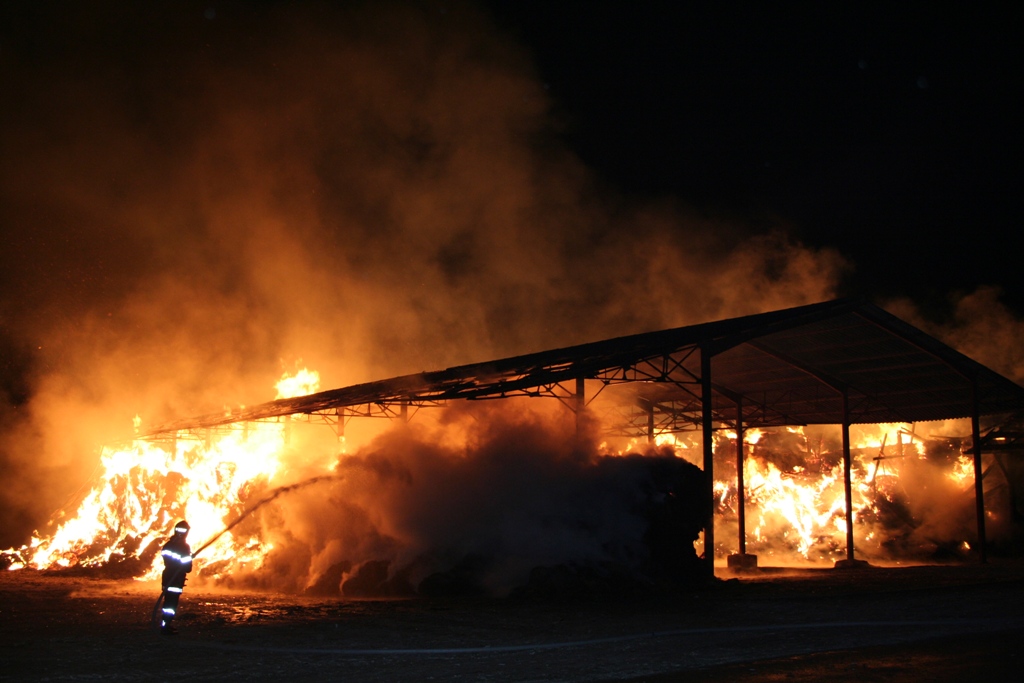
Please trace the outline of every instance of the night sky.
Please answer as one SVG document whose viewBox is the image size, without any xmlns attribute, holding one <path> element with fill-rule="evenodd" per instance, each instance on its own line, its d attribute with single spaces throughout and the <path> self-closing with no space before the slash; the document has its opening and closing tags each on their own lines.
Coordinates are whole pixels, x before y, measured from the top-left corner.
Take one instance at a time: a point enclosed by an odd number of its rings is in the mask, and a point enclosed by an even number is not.
<svg viewBox="0 0 1024 683">
<path fill-rule="evenodd" d="M 884 300 L 905 296 L 935 319 L 948 314 L 955 299 L 982 286 L 997 287 L 1002 301 L 1019 314 L 1024 312 L 1024 279 L 1011 241 L 1023 218 L 1024 134 L 1016 116 L 1024 107 L 1024 10 L 1015 3 L 832 3 L 804 4 L 482 0 L 474 4 L 503 38 L 519 47 L 549 96 L 549 129 L 588 169 L 603 194 L 630 204 L 666 202 L 744 226 L 741 236 L 781 231 L 809 247 L 836 247 L 850 264 L 837 294 Z M 375 3 L 270 3 L 156 3 L 165 9 L 149 13 L 129 3 L 107 2 L 72 11 L 73 3 L 5 3 L 0 54 L 9 73 L 45 90 L 55 71 L 136 70 L 138 78 L 164 78 L 179 87 L 174 69 L 192 53 L 203 50 L 239 67 L 247 51 L 276 38 L 266 23 L 309 13 L 311 7 L 346 8 Z M 147 119 L 164 148 L 173 151 L 175 130 L 155 103 L 134 102 L 136 119 Z M 463 3 L 427 2 L 398 3 L 457 22 Z M 33 106 L 74 107 L 56 98 L 40 98 Z M 18 220 L 0 215 L 4 232 L 19 232 Z M 9 86 L 7 108 L 19 91 Z"/>
<path fill-rule="evenodd" d="M 908 296 L 935 316 L 948 310 L 950 298 L 986 284 L 1001 288 L 1006 303 L 1024 312 L 1024 284 L 1014 239 L 1024 218 L 1021 188 L 1024 133 L 1017 119 L 1024 106 L 1024 10 L 1016 3 L 729 3 L 525 2 L 489 2 L 498 18 L 529 46 L 564 118 L 566 140 L 614 188 L 643 197 L 673 197 L 707 212 L 727 212 L 765 230 L 782 226 L 807 244 L 836 246 L 855 264 L 843 294 L 876 298 Z"/>
</svg>

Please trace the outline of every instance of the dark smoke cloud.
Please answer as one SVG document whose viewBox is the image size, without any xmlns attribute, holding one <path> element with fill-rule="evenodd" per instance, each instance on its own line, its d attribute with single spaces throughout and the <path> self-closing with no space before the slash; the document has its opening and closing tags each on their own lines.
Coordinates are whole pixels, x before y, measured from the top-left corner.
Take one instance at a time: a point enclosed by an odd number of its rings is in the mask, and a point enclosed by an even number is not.
<svg viewBox="0 0 1024 683">
<path fill-rule="evenodd" d="M 911 302 L 904 300 L 893 302 L 890 307 L 896 314 L 925 330 L 977 361 L 1019 383 L 1024 383 L 1024 350 L 1020 343 L 1024 330 L 1024 323 L 1001 301 L 1001 291 L 996 287 L 981 287 L 970 293 L 954 295 L 951 299 L 952 314 L 947 321 L 937 323 L 924 317 Z"/>
<path fill-rule="evenodd" d="M 415 590 L 427 576 L 472 566 L 458 578 L 486 592 L 500 594 L 525 583 L 532 568 L 570 563 L 588 568 L 611 564 L 638 577 L 651 575 L 651 511 L 668 492 L 688 483 L 698 487 L 701 474 L 696 467 L 664 452 L 624 457 L 601 457 L 591 434 L 575 439 L 573 419 L 563 410 L 538 412 L 534 401 L 523 399 L 502 405 L 473 403 L 445 409 L 438 422 L 424 421 L 388 431 L 358 451 L 340 459 L 335 479 L 303 490 L 302 495 L 283 496 L 243 530 L 272 543 L 274 550 L 263 567 L 251 573 L 236 573 L 220 581 L 235 586 L 257 586 L 300 591 L 312 588 L 335 593 L 363 590 L 377 595 L 390 589 L 378 585 L 399 575 L 406 586 Z M 379 566 L 384 572 L 370 585 L 358 585 L 368 566 Z M 696 510 L 680 517 L 698 527 L 702 521 Z M 690 540 L 672 533 L 673 544 Z"/>
<path fill-rule="evenodd" d="M 639 206 L 598 184 L 560 140 L 561 122 L 526 53 L 472 5 L 457 3 L 241 4 L 155 3 L 6 3 L 0 13 L 0 232 L 0 374 L 0 475 L 19 484 L 0 493 L 0 545 L 18 544 L 81 484 L 96 465 L 99 445 L 127 432 L 136 412 L 147 423 L 273 398 L 273 382 L 299 360 L 321 371 L 326 387 L 829 298 L 844 265 L 837 253 L 807 249 L 778 232 L 765 234 L 672 204 Z"/>
</svg>

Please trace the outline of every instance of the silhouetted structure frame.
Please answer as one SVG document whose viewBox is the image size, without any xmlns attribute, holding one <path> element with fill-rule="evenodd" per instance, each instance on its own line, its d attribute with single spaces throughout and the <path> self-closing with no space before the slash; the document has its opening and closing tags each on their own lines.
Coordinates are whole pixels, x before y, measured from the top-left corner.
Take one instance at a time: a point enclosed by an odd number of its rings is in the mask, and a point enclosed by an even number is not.
<svg viewBox="0 0 1024 683">
<path fill-rule="evenodd" d="M 206 415 L 161 425 L 139 438 L 202 430 L 239 422 L 274 420 L 301 414 L 335 425 L 340 436 L 351 417 L 408 417 L 409 408 L 444 405 L 450 401 L 496 399 L 514 396 L 555 397 L 581 417 L 590 401 L 608 385 L 632 384 L 632 399 L 612 425 L 616 434 L 648 436 L 667 431 L 702 430 L 706 496 L 713 500 L 713 431 L 720 428 L 737 429 L 738 472 L 742 473 L 744 428 L 837 423 L 842 426 L 848 563 L 854 562 L 849 425 L 971 418 L 978 541 L 981 562 L 986 560 L 981 454 L 980 417 L 1024 410 L 1024 388 L 874 305 L 858 300 L 843 299 L 684 327 L 622 337 L 553 350 L 386 379 L 258 405 L 235 412 Z M 714 519 L 705 529 L 705 563 L 708 574 L 714 574 Z M 740 551 L 745 552 L 745 529 L 740 515 Z M 744 509 L 742 481 L 738 482 L 739 508 Z M 588 398 L 587 382 L 600 388 Z"/>
</svg>

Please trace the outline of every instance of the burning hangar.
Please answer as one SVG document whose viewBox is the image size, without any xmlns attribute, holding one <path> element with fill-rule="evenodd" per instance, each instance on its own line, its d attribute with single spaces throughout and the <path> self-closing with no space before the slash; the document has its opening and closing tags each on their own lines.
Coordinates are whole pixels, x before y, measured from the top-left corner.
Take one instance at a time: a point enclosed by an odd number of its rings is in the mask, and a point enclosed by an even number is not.
<svg viewBox="0 0 1024 683">
<path fill-rule="evenodd" d="M 985 505 L 982 478 L 982 450 L 1004 448 L 1020 435 L 996 428 L 982 435 L 980 418 L 1024 411 L 1024 388 L 878 307 L 864 301 L 841 299 L 766 313 L 617 338 L 509 358 L 396 377 L 257 405 L 227 415 L 219 413 L 161 424 L 140 438 L 160 439 L 185 431 L 198 432 L 241 422 L 278 420 L 298 415 L 326 422 L 343 434 L 346 422 L 355 417 L 408 418 L 414 410 L 460 400 L 484 400 L 520 396 L 557 398 L 575 413 L 578 426 L 595 398 L 607 389 L 624 392 L 613 414 L 603 421 L 618 434 L 651 439 L 658 433 L 700 430 L 702 437 L 707 500 L 713 500 L 713 432 L 719 429 L 737 430 L 739 553 L 729 559 L 738 566 L 747 565 L 744 542 L 743 429 L 809 425 L 842 425 L 846 525 L 846 564 L 855 564 L 851 495 L 850 424 L 908 423 L 971 418 L 977 530 L 981 560 L 985 562 Z M 714 548 L 714 521 L 705 527 L 705 548 Z M 715 553 L 705 553 L 705 569 L 713 575 Z"/>
</svg>

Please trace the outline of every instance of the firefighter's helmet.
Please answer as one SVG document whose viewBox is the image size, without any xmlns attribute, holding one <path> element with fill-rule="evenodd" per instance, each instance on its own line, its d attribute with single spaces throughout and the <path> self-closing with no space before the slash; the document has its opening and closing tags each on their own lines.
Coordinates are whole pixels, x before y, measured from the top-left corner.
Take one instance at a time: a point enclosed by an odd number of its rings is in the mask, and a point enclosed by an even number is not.
<svg viewBox="0 0 1024 683">
<path fill-rule="evenodd" d="M 185 520 L 181 520 L 175 525 L 174 529 L 175 533 L 187 533 L 190 528 L 189 524 Z"/>
</svg>

